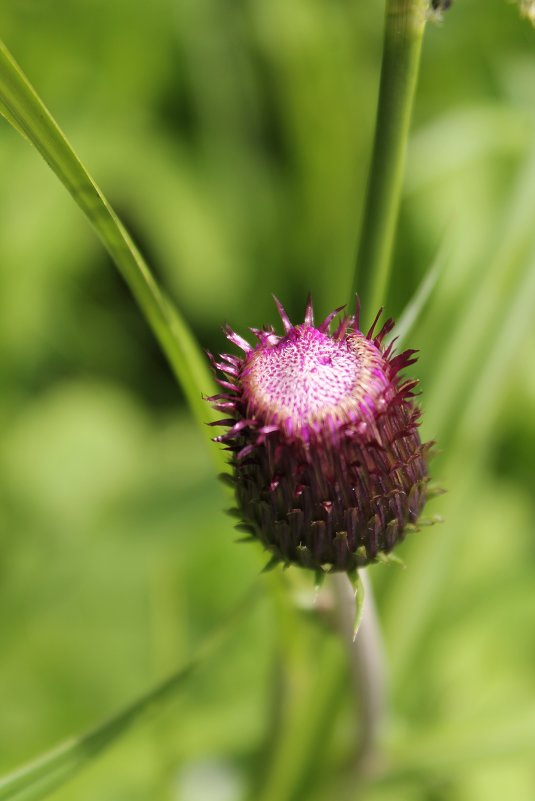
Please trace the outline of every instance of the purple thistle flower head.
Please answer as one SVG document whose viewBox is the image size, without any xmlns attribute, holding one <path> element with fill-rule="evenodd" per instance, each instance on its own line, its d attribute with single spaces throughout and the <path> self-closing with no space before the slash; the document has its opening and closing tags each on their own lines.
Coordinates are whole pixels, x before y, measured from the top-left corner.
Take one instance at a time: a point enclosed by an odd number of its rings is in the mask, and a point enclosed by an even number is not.
<svg viewBox="0 0 535 801">
<path fill-rule="evenodd" d="M 216 379 L 224 391 L 208 399 L 226 417 L 215 423 L 228 429 L 214 440 L 224 443 L 230 455 L 240 528 L 263 543 L 275 562 L 291 563 L 316 570 L 352 571 L 386 555 L 403 538 L 409 525 L 415 524 L 426 500 L 428 442 L 422 446 L 418 431 L 420 413 L 413 400 L 417 380 L 402 380 L 399 371 L 416 361 L 413 349 L 394 355 L 393 341 L 386 349 L 382 343 L 395 324 L 389 319 L 377 334 L 373 334 L 381 311 L 367 334 L 360 332 L 358 304 L 355 316 L 343 316 L 332 334 L 331 323 L 343 309 L 334 310 L 319 326 L 314 325 L 312 304 L 309 296 L 304 323 L 293 326 L 280 302 L 276 300 L 285 335 L 279 337 L 273 328 L 251 329 L 257 341 L 254 347 L 227 326 L 226 337 L 244 353 L 242 357 L 224 353 L 219 360 L 211 359 L 222 377 Z"/>
</svg>

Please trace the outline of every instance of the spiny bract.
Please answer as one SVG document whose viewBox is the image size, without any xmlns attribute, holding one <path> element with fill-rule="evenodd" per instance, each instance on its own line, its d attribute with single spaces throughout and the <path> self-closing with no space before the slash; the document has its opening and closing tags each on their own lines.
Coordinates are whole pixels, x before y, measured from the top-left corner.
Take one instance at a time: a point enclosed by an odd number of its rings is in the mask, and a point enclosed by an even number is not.
<svg viewBox="0 0 535 801">
<path fill-rule="evenodd" d="M 275 562 L 292 563 L 315 570 L 352 571 L 389 553 L 404 536 L 408 526 L 415 523 L 426 500 L 427 454 L 431 443 L 422 445 L 418 431 L 420 411 L 413 402 L 416 379 L 401 380 L 400 370 L 416 361 L 413 349 L 394 355 L 394 341 L 385 348 L 382 343 L 395 324 L 389 319 L 377 335 L 373 335 L 380 313 L 366 335 L 359 330 L 358 302 L 355 315 L 343 317 L 332 335 L 330 325 L 343 308 L 333 311 L 318 327 L 314 325 L 312 302 L 308 299 L 304 323 L 293 326 L 280 302 L 276 300 L 285 335 L 277 335 L 273 327 L 251 330 L 258 342 L 254 347 L 227 326 L 226 338 L 244 352 L 243 358 L 226 353 L 212 363 L 223 376 L 217 379 L 224 392 L 207 399 L 227 417 L 212 424 L 229 429 L 215 440 L 226 445 L 230 458 L 241 529 L 262 542 Z"/>
</svg>

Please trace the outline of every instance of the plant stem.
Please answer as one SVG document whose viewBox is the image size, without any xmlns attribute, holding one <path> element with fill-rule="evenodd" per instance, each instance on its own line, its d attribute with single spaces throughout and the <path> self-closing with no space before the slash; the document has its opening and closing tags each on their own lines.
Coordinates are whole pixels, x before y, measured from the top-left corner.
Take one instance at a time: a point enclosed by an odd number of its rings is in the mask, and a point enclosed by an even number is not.
<svg viewBox="0 0 535 801">
<path fill-rule="evenodd" d="M 311 796 L 325 763 L 326 744 L 330 742 L 339 707 L 344 696 L 344 665 L 334 638 L 326 641 L 324 626 L 303 617 L 303 612 L 296 604 L 285 577 L 275 574 L 269 582 L 272 598 L 275 602 L 277 642 L 276 649 L 274 691 L 269 703 L 272 716 L 268 736 L 261 755 L 261 770 L 256 774 L 248 796 L 249 801 L 301 801 Z M 325 615 L 325 610 L 316 609 L 316 614 Z M 328 608 L 333 606 L 329 597 Z"/>
<path fill-rule="evenodd" d="M 359 777 L 363 778 L 372 773 L 379 759 L 378 746 L 385 722 L 387 707 L 386 663 L 383 642 L 373 597 L 372 587 L 365 570 L 360 570 L 360 576 L 364 589 L 364 608 L 360 626 L 356 639 L 354 636 L 355 596 L 353 587 L 347 575 L 342 573 L 333 574 L 332 581 L 338 625 L 347 650 L 351 681 L 359 718 L 359 731 L 360 739 L 356 762 Z"/>
<path fill-rule="evenodd" d="M 384 304 L 389 281 L 391 258 L 399 208 L 405 161 L 407 141 L 419 68 L 421 46 L 426 18 L 427 0 L 387 0 L 381 75 L 373 150 L 361 230 L 353 292 L 359 292 L 365 313 L 373 317 L 378 307 Z"/>
</svg>

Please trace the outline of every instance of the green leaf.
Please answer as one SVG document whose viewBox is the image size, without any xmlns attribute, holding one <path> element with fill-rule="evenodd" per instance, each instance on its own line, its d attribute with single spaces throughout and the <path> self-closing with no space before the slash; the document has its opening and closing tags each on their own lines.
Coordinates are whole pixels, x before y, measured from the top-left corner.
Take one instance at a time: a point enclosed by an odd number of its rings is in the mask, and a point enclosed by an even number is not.
<svg viewBox="0 0 535 801">
<path fill-rule="evenodd" d="M 426 414 L 427 424 L 434 437 L 441 440 L 448 434 L 454 434 L 459 430 L 458 416 L 467 405 L 467 388 L 474 386 L 476 378 L 486 367 L 493 354 L 497 337 L 507 332 L 510 322 L 515 325 L 519 322 L 507 313 L 511 303 L 509 299 L 527 271 L 532 271 L 533 225 L 533 209 L 535 202 L 535 149 L 531 148 L 520 165 L 517 178 L 503 204 L 504 213 L 489 255 L 482 254 L 482 265 L 477 291 L 468 289 L 454 326 L 446 339 L 444 351 L 434 369 L 433 379 L 426 393 Z"/>
<path fill-rule="evenodd" d="M 34 146 L 61 181 L 90 222 L 131 290 L 144 316 L 151 327 L 183 390 L 192 411 L 198 422 L 203 424 L 214 417 L 210 407 L 203 399 L 203 393 L 212 391 L 213 382 L 206 360 L 189 328 L 160 288 L 134 242 L 102 192 L 79 159 L 57 124 L 3 43 L 0 40 L 0 112 L 12 126 Z M 213 450 L 220 464 L 223 459 L 222 452 Z"/>
<path fill-rule="evenodd" d="M 353 588 L 355 601 L 355 611 L 353 631 L 353 641 L 356 640 L 363 616 L 365 599 L 365 592 L 363 583 L 359 572 L 357 569 L 353 574 L 347 574 Z"/>
<path fill-rule="evenodd" d="M 253 600 L 259 596 L 255 591 L 248 593 L 197 651 L 192 658 L 165 680 L 158 684 L 115 715 L 100 724 L 85 734 L 68 740 L 42 756 L 0 779 L 0 801 L 38 801 L 71 778 L 85 767 L 147 715 L 156 711 L 178 691 L 182 688 L 193 671 L 211 655 L 232 630 L 238 617 L 253 608 Z"/>
<path fill-rule="evenodd" d="M 9 109 L 0 101 L 0 114 L 17 130 L 19 134 L 25 138 L 27 138 L 25 133 L 23 129 L 19 125 L 17 121 L 11 114 Z"/>
<path fill-rule="evenodd" d="M 488 457 L 488 448 L 493 444 L 493 432 L 508 389 L 508 378 L 512 362 L 532 324 L 532 312 L 535 302 L 535 242 L 532 242 L 532 251 L 523 263 L 523 271 L 516 273 L 517 283 L 509 294 L 501 297 L 500 319 L 494 326 L 492 344 L 476 375 L 472 376 L 464 398 L 464 408 L 456 421 L 456 430 L 449 442 L 448 472 L 452 476 L 462 476 L 461 487 L 458 482 L 448 509 L 447 519 L 462 520 L 463 512 L 480 492 L 478 478 Z M 467 530 L 462 526 L 451 526 L 446 537 L 421 539 L 417 550 L 410 552 L 411 581 L 400 579 L 391 583 L 388 602 L 384 608 L 383 615 L 397 687 L 403 688 L 418 652 L 418 648 L 432 624 L 433 616 L 441 599 L 448 590 L 450 573 L 454 571 L 461 541 Z M 465 452 L 458 446 L 468 442 L 471 456 L 468 465 Z"/>
<path fill-rule="evenodd" d="M 420 317 L 431 297 L 446 264 L 449 254 L 446 247 L 448 237 L 446 234 L 435 258 L 429 267 L 421 282 L 413 296 L 405 307 L 401 316 L 396 324 L 394 335 L 399 344 L 404 341 Z"/>
</svg>

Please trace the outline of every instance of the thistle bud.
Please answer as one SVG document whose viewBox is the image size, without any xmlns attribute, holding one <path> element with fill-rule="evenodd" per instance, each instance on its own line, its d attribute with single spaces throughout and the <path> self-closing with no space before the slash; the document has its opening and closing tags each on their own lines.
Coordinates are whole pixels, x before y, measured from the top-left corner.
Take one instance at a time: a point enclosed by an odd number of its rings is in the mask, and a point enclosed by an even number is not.
<svg viewBox="0 0 535 801">
<path fill-rule="evenodd" d="M 228 429 L 214 440 L 224 443 L 229 453 L 241 529 L 262 542 L 273 560 L 317 570 L 350 572 L 388 554 L 417 520 L 426 499 L 428 443 L 422 446 L 418 431 L 420 412 L 413 400 L 416 380 L 400 378 L 401 370 L 416 361 L 413 349 L 395 355 L 394 341 L 385 347 L 383 343 L 395 324 L 389 319 L 377 334 L 373 334 L 380 314 L 366 335 L 359 330 L 359 313 L 342 317 L 333 333 L 330 326 L 342 309 L 334 310 L 319 326 L 314 325 L 312 304 L 309 297 L 303 324 L 293 325 L 280 303 L 276 300 L 285 333 L 280 337 L 272 327 L 251 330 L 257 341 L 252 345 L 227 327 L 226 338 L 244 352 L 242 357 L 226 353 L 212 363 L 222 376 L 217 379 L 224 392 L 207 399 L 226 417 L 213 424 Z"/>
</svg>

